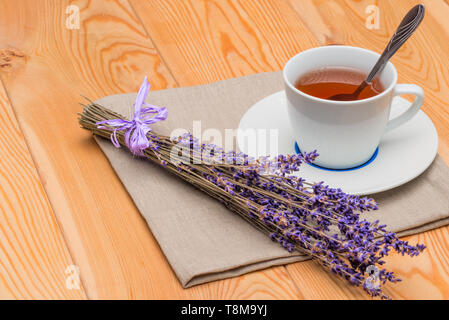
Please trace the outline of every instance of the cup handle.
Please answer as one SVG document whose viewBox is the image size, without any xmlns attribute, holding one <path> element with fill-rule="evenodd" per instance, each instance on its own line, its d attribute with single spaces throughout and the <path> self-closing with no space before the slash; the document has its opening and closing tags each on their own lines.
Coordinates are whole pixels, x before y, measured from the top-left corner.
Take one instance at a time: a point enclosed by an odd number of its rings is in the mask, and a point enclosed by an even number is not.
<svg viewBox="0 0 449 320">
<path fill-rule="evenodd" d="M 395 87 L 393 95 L 398 96 L 404 94 L 411 94 L 415 95 L 415 99 L 408 109 L 400 115 L 391 120 L 387 123 L 386 132 L 390 131 L 400 126 L 405 123 L 411 119 L 416 115 L 423 103 L 424 99 L 424 92 L 422 88 L 416 85 L 412 84 L 399 84 Z"/>
</svg>

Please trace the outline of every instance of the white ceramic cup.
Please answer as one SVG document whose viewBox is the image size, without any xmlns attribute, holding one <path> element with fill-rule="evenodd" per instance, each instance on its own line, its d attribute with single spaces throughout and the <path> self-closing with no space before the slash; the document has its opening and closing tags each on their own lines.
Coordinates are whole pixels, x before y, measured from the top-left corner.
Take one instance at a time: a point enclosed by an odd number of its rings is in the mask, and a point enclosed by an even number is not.
<svg viewBox="0 0 449 320">
<path fill-rule="evenodd" d="M 365 163 L 373 156 L 383 134 L 400 126 L 416 115 L 424 100 L 424 92 L 419 86 L 411 84 L 397 84 L 397 71 L 390 61 L 378 76 L 385 89 L 382 93 L 370 98 L 354 101 L 332 101 L 311 96 L 296 89 L 294 85 L 297 79 L 306 72 L 329 66 L 349 67 L 357 69 L 368 74 L 380 55 L 374 52 L 362 48 L 347 46 L 323 46 L 304 51 L 291 58 L 284 67 L 283 72 L 290 124 L 296 140 L 301 151 L 309 152 L 317 149 L 319 156 L 314 163 L 323 167 L 334 169 L 344 169 L 356 167 Z M 407 111 L 389 121 L 390 110 L 393 96 L 412 93 L 416 98 Z"/>
</svg>

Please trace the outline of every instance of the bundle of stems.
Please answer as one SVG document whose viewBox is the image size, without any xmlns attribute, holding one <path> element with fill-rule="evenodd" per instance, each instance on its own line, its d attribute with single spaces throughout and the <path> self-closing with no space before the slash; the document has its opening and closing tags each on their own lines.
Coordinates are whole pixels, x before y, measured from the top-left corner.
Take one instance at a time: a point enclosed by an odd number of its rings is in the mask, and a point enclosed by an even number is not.
<svg viewBox="0 0 449 320">
<path fill-rule="evenodd" d="M 140 154 L 221 202 L 227 207 L 290 251 L 299 251 L 310 256 L 329 271 L 364 289 L 369 295 L 389 298 L 380 290 L 383 283 L 401 281 L 393 273 L 380 267 L 385 263 L 383 259 L 391 250 L 412 256 L 418 255 L 426 247 L 420 244 L 413 246 L 401 240 L 377 221 L 370 222 L 360 217 L 360 212 L 378 209 L 374 199 L 346 194 L 340 189 L 331 188 L 323 183 L 312 183 L 292 174 L 304 163 L 310 163 L 318 156 L 316 152 L 254 159 L 244 154 L 233 151 L 226 152 L 216 145 L 200 143 L 189 133 L 173 138 L 159 134 L 151 130 L 146 134 L 149 144 Z M 110 138 L 114 127 L 97 123 L 115 119 L 127 119 L 122 116 L 89 100 L 89 105 L 83 105 L 83 112 L 79 114 L 79 124 L 99 137 Z M 128 145 L 123 131 L 114 131 L 114 137 L 121 146 Z"/>
</svg>

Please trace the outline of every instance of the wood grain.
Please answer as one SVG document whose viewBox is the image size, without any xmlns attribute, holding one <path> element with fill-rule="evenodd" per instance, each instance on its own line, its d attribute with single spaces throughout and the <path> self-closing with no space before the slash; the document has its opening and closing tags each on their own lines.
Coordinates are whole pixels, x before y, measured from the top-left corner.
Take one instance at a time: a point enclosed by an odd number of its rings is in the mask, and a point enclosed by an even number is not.
<svg viewBox="0 0 449 320">
<path fill-rule="evenodd" d="M 79 110 L 80 93 L 95 99 L 106 95 L 136 91 L 144 75 L 148 75 L 154 89 L 173 87 L 176 83 L 152 44 L 132 9 L 126 1 L 50 1 L 21 0 L 0 2 L 0 42 L 9 60 L 1 67 L 0 72 L 29 145 L 51 203 L 76 263 L 81 268 L 81 276 L 89 298 L 114 299 L 164 299 L 203 298 L 226 299 L 249 298 L 285 299 L 298 298 L 294 285 L 283 266 L 201 286 L 186 290 L 182 289 L 151 233 L 112 169 L 89 133 L 78 128 L 76 114 Z M 80 8 L 80 29 L 66 29 L 66 7 L 70 4 Z"/>
<path fill-rule="evenodd" d="M 251 1 L 186 1 L 180 0 L 158 1 L 147 1 L 131 0 L 130 2 L 135 9 L 167 65 L 180 85 L 198 85 L 224 79 L 280 69 L 291 56 L 300 51 L 317 45 L 318 43 L 286 2 L 273 0 Z"/>
<path fill-rule="evenodd" d="M 73 262 L 42 185 L 25 141 L 3 87 L 0 81 L 0 120 L 2 124 L 0 131 L 0 279 L 0 299 L 84 299 L 85 295 L 82 285 L 76 278 L 74 283 L 70 290 L 66 285 L 67 277 L 72 274 L 66 274 L 67 269 Z"/>
<path fill-rule="evenodd" d="M 399 82 L 414 83 L 423 87 L 426 95 L 426 100 L 423 109 L 436 125 L 439 136 L 439 153 L 449 165 L 449 114 L 448 109 L 449 93 L 448 62 L 449 56 L 448 31 L 449 23 L 446 17 L 449 15 L 449 6 L 441 0 L 421 1 L 329 1 L 289 0 L 292 6 L 321 44 L 340 43 L 362 47 L 381 52 L 404 15 L 414 5 L 422 1 L 426 6 L 426 17 L 416 33 L 392 59 L 399 72 Z M 448 299 L 449 283 L 448 255 L 449 249 L 449 228 L 446 227 L 406 238 L 412 243 L 421 242 L 429 247 L 421 257 L 411 259 L 393 255 L 388 260 L 388 266 L 404 280 L 402 283 L 391 286 L 387 290 L 394 299 Z M 311 262 L 287 266 L 287 270 L 293 278 L 303 296 L 310 299 L 348 299 L 361 298 L 359 291 L 329 277 Z M 370 30 L 365 27 L 366 14 L 364 9 L 371 4 L 376 4 L 380 10 L 380 30 Z M 314 21 L 321 21 L 317 25 Z"/>
<path fill-rule="evenodd" d="M 290 57 L 303 50 L 315 46 L 329 44 L 345 44 L 361 46 L 377 51 L 381 51 L 404 14 L 416 1 L 357 1 L 310 1 L 306 0 L 278 1 L 142 1 L 130 0 L 162 56 L 180 85 L 194 85 L 259 72 L 279 70 Z M 449 133 L 447 104 L 449 91 L 447 81 L 447 32 L 437 20 L 437 12 L 444 12 L 442 0 L 425 2 L 428 8 L 426 20 L 418 32 L 392 60 L 400 72 L 400 81 L 420 84 L 426 91 L 426 102 L 423 108 L 436 124 L 440 139 L 440 154 L 449 164 Z M 448 242 L 448 227 L 407 238 L 412 242 L 421 241 L 429 246 L 426 254 L 416 259 L 400 258 L 394 254 L 390 259 L 390 267 L 404 278 L 404 282 L 388 290 L 394 298 L 447 298 L 447 271 L 444 266 L 447 262 Z M 287 266 L 287 270 L 294 280 L 301 296 L 308 298 L 329 298 L 342 299 L 367 298 L 359 289 L 347 286 L 344 282 L 335 279 L 324 272 L 312 261 Z M 365 7 L 373 3 L 380 7 L 382 20 L 379 31 L 365 29 Z"/>
</svg>

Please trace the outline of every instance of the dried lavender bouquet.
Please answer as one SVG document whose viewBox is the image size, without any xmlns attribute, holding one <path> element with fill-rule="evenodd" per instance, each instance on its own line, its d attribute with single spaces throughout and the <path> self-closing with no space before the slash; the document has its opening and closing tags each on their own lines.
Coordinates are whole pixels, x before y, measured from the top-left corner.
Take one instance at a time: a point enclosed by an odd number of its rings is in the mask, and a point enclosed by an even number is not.
<svg viewBox="0 0 449 320">
<path fill-rule="evenodd" d="M 146 77 L 137 96 L 132 119 L 128 120 L 121 115 L 90 101 L 79 115 L 79 122 L 83 128 L 98 136 L 109 138 L 116 147 L 127 146 L 133 154 L 146 157 L 221 202 L 231 210 L 262 231 L 289 251 L 297 250 L 308 255 L 329 271 L 364 289 L 368 294 L 375 297 L 388 298 L 381 290 L 381 284 L 400 281 L 393 273 L 380 267 L 385 263 L 383 259 L 391 251 L 412 256 L 418 255 L 426 246 L 418 244 L 414 246 L 400 239 L 377 221 L 370 222 L 360 217 L 361 212 L 377 209 L 377 205 L 373 199 L 346 194 L 340 189 L 331 188 L 323 183 L 311 183 L 291 174 L 299 169 L 301 164 L 311 162 L 319 155 L 315 152 L 293 155 L 282 155 L 272 158 L 267 157 L 255 159 L 234 151 L 226 152 L 216 145 L 200 143 L 189 133 L 173 138 L 155 133 L 148 125 L 164 120 L 167 116 L 167 109 L 149 105 L 144 102 L 150 89 Z"/>
</svg>

